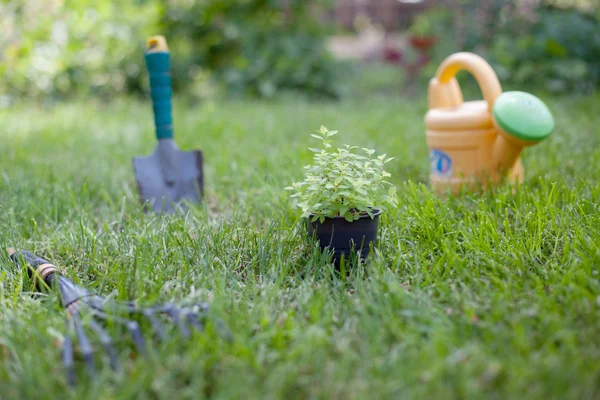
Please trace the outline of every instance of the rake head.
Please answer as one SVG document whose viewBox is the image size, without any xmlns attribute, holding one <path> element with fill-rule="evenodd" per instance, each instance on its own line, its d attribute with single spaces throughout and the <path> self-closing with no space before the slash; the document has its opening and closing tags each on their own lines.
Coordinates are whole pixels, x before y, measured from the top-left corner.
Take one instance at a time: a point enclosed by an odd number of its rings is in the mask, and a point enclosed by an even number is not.
<svg viewBox="0 0 600 400">
<path fill-rule="evenodd" d="M 160 339 L 166 336 L 165 328 L 160 316 L 165 316 L 167 320 L 176 325 L 184 338 L 188 338 L 193 330 L 203 331 L 209 307 L 207 303 L 201 303 L 188 306 L 181 306 L 169 303 L 140 308 L 132 302 L 120 302 L 100 296 L 62 276 L 56 267 L 48 261 L 27 251 L 17 251 L 9 248 L 9 258 L 18 265 L 27 265 L 30 277 L 37 275 L 49 286 L 58 288 L 62 305 L 66 311 L 66 327 L 68 334 L 65 335 L 62 347 L 62 360 L 67 373 L 67 380 L 71 386 L 75 384 L 73 336 L 78 342 L 86 368 L 91 376 L 95 375 L 93 355 L 94 351 L 85 326 L 96 335 L 108 355 L 111 367 L 115 370 L 120 369 L 116 348 L 112 339 L 103 326 L 104 322 L 109 321 L 123 326 L 128 330 L 139 353 L 143 355 L 147 354 L 146 343 L 139 324 L 133 317 L 137 316 L 149 320 L 155 335 Z"/>
</svg>

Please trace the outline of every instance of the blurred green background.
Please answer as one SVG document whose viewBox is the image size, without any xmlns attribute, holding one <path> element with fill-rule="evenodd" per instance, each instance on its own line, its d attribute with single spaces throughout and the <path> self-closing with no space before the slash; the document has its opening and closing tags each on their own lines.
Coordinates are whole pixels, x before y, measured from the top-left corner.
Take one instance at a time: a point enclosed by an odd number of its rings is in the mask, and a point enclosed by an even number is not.
<svg viewBox="0 0 600 400">
<path fill-rule="evenodd" d="M 194 97 L 239 96 L 275 97 L 290 92 L 331 99 L 362 95 L 361 88 L 386 90 L 399 94 L 412 83 L 421 83 L 432 75 L 442 58 L 456 51 L 473 51 L 483 56 L 492 64 L 503 84 L 521 87 L 532 86 L 555 93 L 592 91 L 600 85 L 600 2 L 593 0 L 450 0 L 446 1 L 390 0 L 203 0 L 96 1 L 88 0 L 2 0 L 0 4 L 0 107 L 6 107 L 22 99 L 58 100 L 81 96 L 113 97 L 119 95 L 143 93 L 146 89 L 143 55 L 145 39 L 152 34 L 165 34 L 173 54 L 174 90 Z M 433 38 L 433 46 L 415 45 L 419 38 Z"/>
</svg>

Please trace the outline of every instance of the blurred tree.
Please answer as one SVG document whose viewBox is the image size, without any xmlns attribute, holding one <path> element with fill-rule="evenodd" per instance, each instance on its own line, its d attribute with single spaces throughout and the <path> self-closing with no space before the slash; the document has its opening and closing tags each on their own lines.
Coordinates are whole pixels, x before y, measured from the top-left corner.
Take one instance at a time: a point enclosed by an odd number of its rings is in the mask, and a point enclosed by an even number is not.
<svg viewBox="0 0 600 400">
<path fill-rule="evenodd" d="M 42 96 L 63 97 L 76 93 L 114 94 L 139 91 L 142 86 L 143 46 L 145 37 L 155 31 L 158 9 L 156 3 L 139 1 L 127 2 L 101 2 L 89 0 L 30 0 L 26 1 L 14 0 L 0 3 L 0 93 L 5 103 L 19 96 L 37 97 Z"/>
<path fill-rule="evenodd" d="M 324 45 L 325 28 L 317 16 L 315 8 L 323 4 L 323 0 L 214 0 L 208 1 L 164 0 L 161 19 L 163 31 L 170 39 L 177 56 L 173 61 L 174 69 L 174 85 L 181 87 L 210 74 L 217 82 L 222 83 L 228 93 L 249 93 L 270 98 L 282 90 L 294 89 L 317 95 L 337 97 L 341 94 L 340 65 L 327 52 Z"/>
<path fill-rule="evenodd" d="M 434 63 L 436 67 L 442 59 L 455 51 L 473 51 L 483 56 L 493 65 L 501 80 L 508 83 L 536 85 L 551 91 L 589 91 L 600 86 L 600 22 L 598 14 L 600 3 L 581 0 L 450 0 L 444 6 L 452 12 L 452 29 L 440 37 L 455 37 L 451 46 L 445 40 L 436 47 L 442 50 L 433 52 L 437 55 Z M 429 67 L 424 73 L 429 77 L 435 72 Z"/>
<path fill-rule="evenodd" d="M 336 97 L 341 94 L 340 65 L 329 56 L 324 45 L 324 29 L 313 9 L 328 0 L 169 0 L 98 1 L 86 0 L 6 0 L 0 3 L 0 106 L 20 97 L 63 98 L 75 94 L 114 95 L 118 93 L 136 93 L 146 87 L 143 60 L 144 44 L 148 36 L 160 33 L 165 35 L 173 52 L 173 73 L 175 89 L 196 90 L 205 87 L 212 88 L 209 82 L 225 87 L 229 93 L 249 93 L 270 97 L 285 89 L 295 89 L 315 94 Z"/>
</svg>

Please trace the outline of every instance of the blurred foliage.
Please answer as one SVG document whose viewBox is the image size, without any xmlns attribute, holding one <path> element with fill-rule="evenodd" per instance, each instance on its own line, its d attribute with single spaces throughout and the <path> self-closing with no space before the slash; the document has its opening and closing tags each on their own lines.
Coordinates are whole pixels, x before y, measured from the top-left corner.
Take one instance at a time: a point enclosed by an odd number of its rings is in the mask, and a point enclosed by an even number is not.
<svg viewBox="0 0 600 400">
<path fill-rule="evenodd" d="M 88 0 L 0 0 L 0 108 L 21 97 L 60 98 L 76 94 L 99 96 L 142 92 L 148 86 L 142 58 L 146 38 L 157 33 L 165 34 L 173 54 L 172 63 L 175 88 L 202 97 L 213 95 L 217 91 L 271 97 L 292 90 L 317 96 L 338 97 L 345 93 L 350 77 L 343 74 L 349 67 L 331 58 L 323 44 L 330 27 L 321 23 L 318 11 L 332 5 L 332 0 L 171 0 L 92 1 Z M 589 90 L 600 86 L 600 0 L 448 0 L 418 16 L 410 30 L 412 34 L 438 36 L 437 44 L 430 52 L 431 62 L 423 70 L 422 78 L 430 78 L 442 59 L 456 51 L 474 51 L 489 60 L 503 82 L 518 85 L 539 85 L 556 92 Z M 418 54 L 406 51 L 406 60 L 416 59 Z"/>
<path fill-rule="evenodd" d="M 3 0 L 0 4 L 0 106 L 21 97 L 62 98 L 75 94 L 99 96 L 141 92 L 147 85 L 143 56 L 145 41 L 149 35 L 165 34 L 172 53 L 174 89 L 184 89 L 197 95 L 209 95 L 223 87 L 227 93 L 249 93 L 262 96 L 273 96 L 285 89 L 296 89 L 313 94 L 337 97 L 342 93 L 339 76 L 340 65 L 329 57 L 324 46 L 324 26 L 318 22 L 311 11 L 325 0 L 206 0 L 202 1 L 160 0 L 107 1 L 75 0 Z"/>
<path fill-rule="evenodd" d="M 409 28 L 409 34 L 417 36 L 442 35 L 448 32 L 452 26 L 452 15 L 449 9 L 435 7 L 426 10 L 415 16 Z"/>
<path fill-rule="evenodd" d="M 600 21 L 595 17 L 576 11 L 545 10 L 540 12 L 538 20 L 527 33 L 516 37 L 509 32 L 503 32 L 496 37 L 489 51 L 500 77 L 518 84 L 542 85 L 548 90 L 554 92 L 563 92 L 567 91 L 586 92 L 600 86 Z"/>
<path fill-rule="evenodd" d="M 444 58 L 456 51 L 470 51 L 482 55 L 494 68 L 503 83 L 521 86 L 540 86 L 551 92 L 585 92 L 600 87 L 600 3 L 531 0 L 527 1 L 497 0 L 450 0 L 444 8 L 434 8 L 420 15 L 419 19 L 431 19 L 430 25 L 436 24 L 439 41 L 431 52 L 432 62 L 423 69 L 423 79 L 430 78 Z"/>
<path fill-rule="evenodd" d="M 144 40 L 156 27 L 155 22 L 158 9 L 155 3 L 141 1 L 111 2 L 87 0 L 26 0 L 0 2 L 0 103 L 5 104 L 21 97 L 63 97 L 77 93 L 97 95 L 139 91 L 142 87 L 143 50 Z"/>
<path fill-rule="evenodd" d="M 189 81 L 204 82 L 203 78 L 209 71 L 218 82 L 223 83 L 227 92 L 238 94 L 249 93 L 260 96 L 271 97 L 282 91 L 291 89 L 325 97 L 339 97 L 342 92 L 340 73 L 343 66 L 329 55 L 324 46 L 325 26 L 319 22 L 315 15 L 315 8 L 323 4 L 323 0 L 220 0 L 202 1 L 170 0 L 165 3 L 161 18 L 162 30 L 167 36 L 177 40 L 172 42 L 177 56 L 173 59 L 174 83 L 177 87 L 185 86 Z"/>
</svg>

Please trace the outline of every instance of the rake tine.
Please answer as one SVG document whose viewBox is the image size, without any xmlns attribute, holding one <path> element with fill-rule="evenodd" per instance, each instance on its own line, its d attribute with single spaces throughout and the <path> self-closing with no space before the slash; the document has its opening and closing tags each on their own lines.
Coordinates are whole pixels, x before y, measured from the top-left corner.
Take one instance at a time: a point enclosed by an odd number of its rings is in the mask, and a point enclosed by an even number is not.
<svg viewBox="0 0 600 400">
<path fill-rule="evenodd" d="M 205 314 L 209 309 L 210 307 L 208 303 L 204 302 L 200 303 L 198 303 L 194 305 L 194 308 L 198 307 L 196 308 L 200 309 L 196 312 Z"/>
<path fill-rule="evenodd" d="M 157 317 L 152 309 L 146 309 L 143 311 L 143 315 L 147 317 L 151 323 L 152 326 L 156 334 L 160 340 L 163 340 L 165 336 L 164 330 L 163 326 Z"/>
<path fill-rule="evenodd" d="M 81 319 L 78 313 L 72 314 L 72 318 L 75 328 L 76 333 L 84 359 L 86 367 L 91 376 L 95 375 L 95 370 L 92 356 L 93 354 L 93 349 L 90 342 L 88 337 L 83 328 Z"/>
<path fill-rule="evenodd" d="M 67 383 L 71 386 L 75 386 L 76 381 L 74 371 L 73 343 L 71 338 L 68 333 L 65 335 L 62 347 L 62 358 L 63 364 L 66 370 L 67 376 Z M 74 330 L 74 325 L 72 320 L 69 315 L 66 322 L 67 327 L 67 331 Z"/>
<path fill-rule="evenodd" d="M 198 317 L 197 313 L 191 312 L 186 315 L 186 316 L 190 324 L 198 330 L 201 331 L 205 330 L 204 329 L 204 325 L 198 318 Z"/>
<path fill-rule="evenodd" d="M 166 312 L 176 323 L 181 332 L 182 336 L 187 339 L 190 335 L 189 329 L 188 328 L 184 323 L 180 315 L 180 311 L 177 307 L 171 306 L 165 309 Z"/>
<path fill-rule="evenodd" d="M 125 326 L 129 331 L 139 352 L 144 355 L 148 354 L 147 353 L 145 342 L 139 324 L 135 321 L 115 316 L 108 316 L 105 312 L 95 309 L 92 309 L 93 314 L 104 320 L 112 320 L 115 322 Z"/>
<path fill-rule="evenodd" d="M 112 369 L 116 371 L 119 369 L 119 364 L 116 349 L 110 336 L 93 318 L 90 322 L 90 327 L 98 336 L 102 344 L 107 351 Z"/>
<path fill-rule="evenodd" d="M 138 308 L 135 303 L 131 301 L 126 301 L 128 302 L 122 302 L 118 303 L 118 306 L 125 310 L 129 313 L 135 313 L 139 314 L 140 313 L 144 313 L 145 309 Z"/>
</svg>

